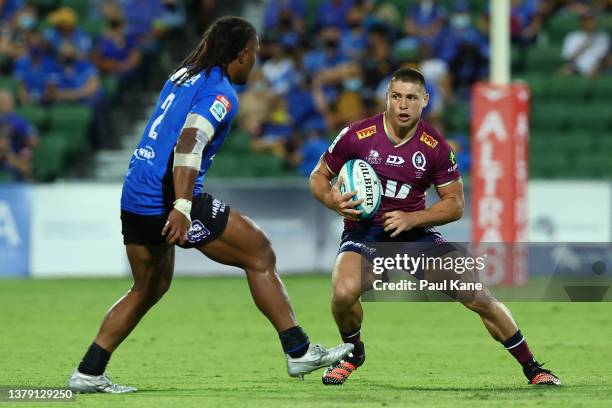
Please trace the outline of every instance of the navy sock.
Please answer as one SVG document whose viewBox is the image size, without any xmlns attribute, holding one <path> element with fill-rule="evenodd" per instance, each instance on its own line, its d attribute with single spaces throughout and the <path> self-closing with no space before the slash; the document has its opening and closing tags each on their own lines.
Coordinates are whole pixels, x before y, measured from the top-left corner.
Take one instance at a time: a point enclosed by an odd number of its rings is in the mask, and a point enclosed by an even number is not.
<svg viewBox="0 0 612 408">
<path fill-rule="evenodd" d="M 105 350 L 94 342 L 90 346 L 82 360 L 78 368 L 78 371 L 84 374 L 97 376 L 103 374 L 110 359 L 111 353 Z"/>
<path fill-rule="evenodd" d="M 309 339 L 307 335 L 300 326 L 295 326 L 279 333 L 279 336 L 284 352 L 289 355 L 293 358 L 298 358 L 304 355 L 308 349 L 309 345 Z"/>
<path fill-rule="evenodd" d="M 360 338 L 360 334 L 361 328 L 359 327 L 358 329 L 348 332 L 344 332 L 340 331 L 341 338 L 344 343 L 351 343 L 355 345 L 356 345 L 361 342 Z"/>
</svg>

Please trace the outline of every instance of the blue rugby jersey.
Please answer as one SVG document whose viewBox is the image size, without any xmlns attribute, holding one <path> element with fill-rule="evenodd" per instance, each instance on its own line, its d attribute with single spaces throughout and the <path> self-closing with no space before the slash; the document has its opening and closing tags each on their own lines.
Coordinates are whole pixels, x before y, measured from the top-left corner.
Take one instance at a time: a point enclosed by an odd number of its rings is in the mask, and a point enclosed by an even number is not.
<svg viewBox="0 0 612 408">
<path fill-rule="evenodd" d="M 194 195 L 200 193 L 206 172 L 212 163 L 215 154 L 220 148 L 229 132 L 232 120 L 238 111 L 238 98 L 229 80 L 218 67 L 214 67 L 208 76 L 203 71 L 178 85 L 171 81 L 185 71 L 180 71 L 166 82 L 161 92 L 155 109 L 144 131 L 140 142 L 132 157 L 123 186 L 121 202 L 122 210 L 143 215 L 158 215 L 167 212 L 174 196 L 172 177 L 173 150 L 189 113 L 196 113 L 204 117 L 211 123 L 215 131 L 212 139 L 204 149 L 201 167 L 195 182 Z"/>
</svg>

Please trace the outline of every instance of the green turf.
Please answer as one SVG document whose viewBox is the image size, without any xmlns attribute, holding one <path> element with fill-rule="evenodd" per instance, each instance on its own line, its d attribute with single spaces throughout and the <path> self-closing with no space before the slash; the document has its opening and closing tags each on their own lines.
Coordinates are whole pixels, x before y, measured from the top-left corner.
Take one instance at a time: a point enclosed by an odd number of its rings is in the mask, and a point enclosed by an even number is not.
<svg viewBox="0 0 612 408">
<path fill-rule="evenodd" d="M 559 374 L 565 385 L 557 389 L 527 386 L 518 366 L 502 347 L 490 339 L 476 316 L 453 303 L 381 303 L 364 305 L 366 318 L 362 333 L 367 347 L 367 362 L 343 387 L 323 387 L 318 373 L 309 376 L 302 382 L 287 377 L 277 336 L 252 303 L 245 280 L 237 278 L 184 278 L 175 280 L 170 291 L 112 357 L 109 371 L 118 382 L 138 386 L 142 391 L 129 395 L 79 395 L 76 402 L 45 404 L 0 404 L 4 406 L 101 407 L 311 407 L 411 406 L 494 407 L 575 407 L 612 406 L 612 303 L 517 303 L 510 306 L 537 357 Z M 128 280 L 0 280 L 0 386 L 61 386 L 91 341 L 108 306 L 130 287 Z M 312 339 L 330 345 L 339 342 L 329 310 L 330 282 L 326 276 L 285 277 L 298 317 Z"/>
</svg>

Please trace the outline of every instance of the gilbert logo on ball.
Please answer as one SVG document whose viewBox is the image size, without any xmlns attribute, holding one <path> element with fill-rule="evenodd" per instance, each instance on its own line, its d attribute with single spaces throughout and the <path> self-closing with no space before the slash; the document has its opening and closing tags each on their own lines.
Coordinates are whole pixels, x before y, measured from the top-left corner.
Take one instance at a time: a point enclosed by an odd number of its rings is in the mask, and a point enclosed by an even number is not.
<svg viewBox="0 0 612 408">
<path fill-rule="evenodd" d="M 353 200 L 363 199 L 363 202 L 355 208 L 364 212 L 357 218 L 362 219 L 372 218 L 379 208 L 381 201 L 381 184 L 379 179 L 373 168 L 366 161 L 359 159 L 353 159 L 344 164 L 339 173 L 339 177 L 342 177 L 341 192 L 344 194 L 355 190 L 357 193 L 353 198 Z"/>
</svg>

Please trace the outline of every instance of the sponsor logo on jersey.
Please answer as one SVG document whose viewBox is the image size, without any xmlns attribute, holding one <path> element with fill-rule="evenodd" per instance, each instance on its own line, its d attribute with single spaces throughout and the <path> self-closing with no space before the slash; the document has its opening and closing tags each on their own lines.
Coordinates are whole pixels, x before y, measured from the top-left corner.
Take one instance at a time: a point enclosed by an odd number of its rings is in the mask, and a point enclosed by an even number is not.
<svg viewBox="0 0 612 408">
<path fill-rule="evenodd" d="M 410 192 L 412 186 L 406 183 L 402 183 L 398 191 L 398 182 L 394 180 L 387 180 L 386 186 L 382 193 L 383 196 L 391 198 L 402 199 L 406 199 Z"/>
<path fill-rule="evenodd" d="M 379 152 L 373 149 L 369 151 L 369 155 L 365 158 L 365 162 L 366 161 L 372 165 L 376 165 L 381 163 L 382 159 Z"/>
<path fill-rule="evenodd" d="M 228 110 L 224 104 L 218 99 L 216 99 L 213 103 L 209 110 L 215 119 L 219 122 L 221 122 L 226 115 L 228 111 Z"/>
<path fill-rule="evenodd" d="M 372 126 L 368 127 L 357 131 L 356 134 L 359 140 L 361 140 L 369 137 L 375 134 L 377 130 L 376 124 Z"/>
<path fill-rule="evenodd" d="M 425 132 L 421 135 L 420 140 L 421 141 L 427 145 L 432 148 L 434 148 L 437 146 L 438 142 L 435 138 Z"/>
<path fill-rule="evenodd" d="M 201 221 L 196 219 L 197 220 L 193 220 L 189 231 L 188 232 L 188 241 L 191 243 L 196 243 L 204 239 L 210 235 L 210 231 L 205 227 Z"/>
<path fill-rule="evenodd" d="M 227 111 L 230 111 L 231 107 L 231 102 L 223 95 L 218 95 L 216 98 L 216 100 L 220 101 L 224 106 Z"/>
<path fill-rule="evenodd" d="M 425 171 L 426 160 L 425 155 L 420 151 L 418 151 L 413 154 L 412 159 L 412 163 L 414 167 L 418 170 Z"/>
<path fill-rule="evenodd" d="M 456 171 L 458 166 L 456 161 L 456 157 L 453 151 L 451 150 L 449 157 L 449 158 L 451 165 L 447 170 L 448 173 L 452 173 Z"/>
<path fill-rule="evenodd" d="M 405 162 L 405 161 L 402 156 L 389 155 L 386 160 L 385 164 L 397 167 L 401 167 Z"/>
<path fill-rule="evenodd" d="M 153 148 L 149 146 L 143 146 L 145 147 L 140 147 L 135 150 L 134 153 L 134 157 L 139 160 L 152 160 L 155 156 L 155 152 Z"/>
<path fill-rule="evenodd" d="M 214 199 L 212 203 L 212 218 L 215 219 L 219 212 L 223 213 L 225 211 L 226 205 L 225 203 L 217 199 Z"/>
<path fill-rule="evenodd" d="M 329 145 L 328 151 L 330 154 L 332 153 L 334 148 L 343 135 L 347 132 L 349 128 L 348 127 L 344 127 L 336 137 L 330 146 Z"/>
</svg>

